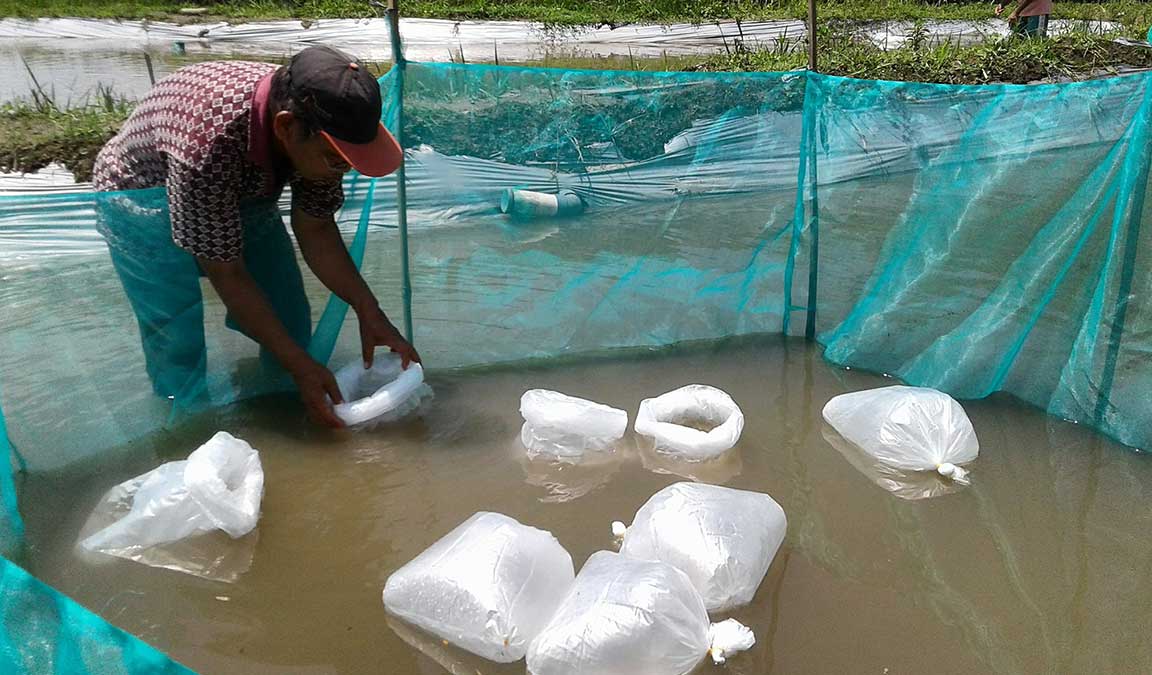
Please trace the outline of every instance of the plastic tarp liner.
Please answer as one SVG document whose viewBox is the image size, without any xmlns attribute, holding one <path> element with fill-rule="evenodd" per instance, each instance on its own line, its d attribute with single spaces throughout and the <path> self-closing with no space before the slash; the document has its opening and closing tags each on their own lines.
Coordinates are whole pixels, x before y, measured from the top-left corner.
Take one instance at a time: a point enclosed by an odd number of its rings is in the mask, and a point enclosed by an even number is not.
<svg viewBox="0 0 1152 675">
<path fill-rule="evenodd" d="M 424 381 L 423 367 L 418 363 L 411 363 L 407 369 L 402 368 L 402 360 L 397 354 L 378 354 L 374 359 L 371 368 L 365 369 L 362 361 L 356 359 L 333 373 L 345 402 L 334 406 L 335 413 L 351 428 L 366 429 L 398 420 L 414 412 L 432 396 L 432 390 Z"/>
<path fill-rule="evenodd" d="M 946 478 L 965 484 L 969 482 L 964 465 L 974 461 L 979 454 L 979 443 L 971 423 L 960 404 L 946 394 L 930 389 L 900 386 L 894 386 L 839 395 L 830 400 L 823 409 L 823 418 L 846 439 L 883 464 L 905 471 L 933 471 Z"/>
<path fill-rule="evenodd" d="M 723 51 L 738 39 L 745 45 L 775 44 L 782 39 L 796 44 L 804 39 L 805 23 L 798 20 L 727 22 L 693 24 L 580 27 L 552 30 L 540 23 L 509 21 L 459 21 L 413 18 L 401 18 L 400 29 L 406 57 L 415 61 L 450 61 L 464 57 L 466 62 L 533 61 L 555 53 L 597 57 L 611 56 L 654 57 Z M 388 62 L 391 58 L 390 34 L 387 19 L 326 19 L 311 21 L 260 21 L 237 23 L 174 23 L 64 18 L 27 20 L 7 18 L 0 21 L 0 39 L 37 43 L 50 42 L 55 49 L 84 49 L 167 46 L 173 42 L 183 42 L 188 52 L 204 51 L 282 57 L 287 51 L 325 43 L 351 52 L 363 59 Z"/>
<path fill-rule="evenodd" d="M 728 654 L 751 646 L 746 632 L 725 627 L 719 630 L 719 643 L 710 642 L 717 632 L 712 630 L 703 601 L 685 574 L 676 568 L 659 561 L 631 559 L 610 551 L 598 551 L 587 560 L 571 589 L 542 633 L 533 642 L 527 656 L 528 671 L 534 675 L 687 675 L 714 647 L 722 662 Z"/>
<path fill-rule="evenodd" d="M 531 458 L 542 455 L 564 461 L 577 461 L 587 453 L 611 451 L 627 430 L 627 412 L 550 390 L 534 389 L 522 394 L 520 409 L 524 422 L 521 433 L 521 440 Z"/>
<path fill-rule="evenodd" d="M 192 675 L 192 672 L 136 638 L 104 621 L 72 600 L 39 581 L 11 561 L 0 557 L 0 616 L 4 629 L 0 634 L 0 671 L 14 675 Z"/>
<path fill-rule="evenodd" d="M 765 494 L 712 485 L 682 482 L 671 485 L 654 494 L 637 512 L 630 526 L 624 534 L 620 554 L 640 560 L 660 560 L 685 572 L 710 611 L 723 611 L 746 604 L 752 600 L 785 536 L 787 523 L 784 511 L 771 497 Z"/>
<path fill-rule="evenodd" d="M 530 644 L 550 618 L 571 585 L 575 575 L 570 555 L 549 532 L 524 525 L 500 513 L 478 512 L 390 576 L 383 591 L 383 603 L 389 612 L 462 648 L 493 661 L 510 663 L 523 658 Z"/>
</svg>

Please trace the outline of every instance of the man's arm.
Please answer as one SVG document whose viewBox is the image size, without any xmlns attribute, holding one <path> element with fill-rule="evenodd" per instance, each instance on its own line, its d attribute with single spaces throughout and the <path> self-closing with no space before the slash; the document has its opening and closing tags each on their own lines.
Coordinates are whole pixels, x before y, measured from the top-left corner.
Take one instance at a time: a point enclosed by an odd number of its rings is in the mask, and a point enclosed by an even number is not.
<svg viewBox="0 0 1152 675">
<path fill-rule="evenodd" d="M 310 357 L 306 351 L 293 340 L 241 260 L 221 262 L 198 258 L 199 263 L 231 314 L 245 332 L 275 356 L 296 382 L 302 401 L 316 421 L 334 427 L 343 426 L 330 404 L 343 402 L 338 385 L 330 372 Z"/>
<path fill-rule="evenodd" d="M 362 307 L 373 307 L 378 304 L 374 295 L 356 268 L 350 256 L 332 216 L 321 218 L 310 215 L 299 209 L 294 209 L 291 217 L 292 225 L 306 263 L 325 286 L 359 313 Z"/>
<path fill-rule="evenodd" d="M 392 324 L 380 308 L 377 299 L 353 263 L 333 218 L 329 216 L 324 218 L 312 216 L 300 209 L 293 209 L 292 225 L 306 263 L 324 285 L 353 308 L 357 315 L 360 327 L 363 359 L 366 367 L 371 366 L 375 346 L 386 346 L 401 356 L 404 368 L 411 362 L 420 362 L 419 355 Z"/>
<path fill-rule="evenodd" d="M 1019 0 L 1000 0 L 995 7 L 995 15 L 1000 16 L 1008 5 L 1019 5 Z M 1017 6 L 1008 17 L 1008 21 L 1013 21 L 1018 18 L 1019 6 Z"/>
</svg>

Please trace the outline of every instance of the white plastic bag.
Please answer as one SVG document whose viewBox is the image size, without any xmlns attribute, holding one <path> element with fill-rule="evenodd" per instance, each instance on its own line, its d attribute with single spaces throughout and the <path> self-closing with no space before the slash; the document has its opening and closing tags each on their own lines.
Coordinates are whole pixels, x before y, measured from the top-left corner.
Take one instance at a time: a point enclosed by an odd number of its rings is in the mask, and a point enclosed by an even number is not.
<svg viewBox="0 0 1152 675">
<path fill-rule="evenodd" d="M 622 555 L 637 559 L 659 560 L 684 571 L 703 599 L 708 611 L 722 611 L 746 604 L 752 600 L 785 536 L 787 523 L 783 509 L 769 495 L 706 484 L 682 482 L 664 488 L 651 497 L 637 512 L 632 525 L 623 534 Z M 621 535 L 620 526 L 614 524 L 614 534 Z"/>
<path fill-rule="evenodd" d="M 523 657 L 529 644 L 550 618 L 572 584 L 575 575 L 570 555 L 549 532 L 526 526 L 509 517 L 496 513 L 478 512 L 390 576 L 382 594 L 387 611 L 470 652 L 497 662 L 513 662 Z"/>
<path fill-rule="evenodd" d="M 829 425 L 825 424 L 821 430 L 823 438 L 846 459 L 848 463 L 874 484 L 902 499 L 909 500 L 917 500 L 936 497 L 958 492 L 964 488 L 963 484 L 933 472 L 902 470 L 886 464 L 845 439 Z"/>
<path fill-rule="evenodd" d="M 979 445 L 971 423 L 960 404 L 946 394 L 932 389 L 902 386 L 901 385 L 840 395 L 829 401 L 823 411 L 824 419 L 847 440 L 878 460 L 897 469 L 913 471 L 936 471 L 942 476 L 963 484 L 968 483 L 968 472 L 960 466 L 973 461 L 978 457 Z"/>
<path fill-rule="evenodd" d="M 408 369 L 403 369 L 401 356 L 393 353 L 376 355 L 371 368 L 365 369 L 360 361 L 349 363 L 334 374 L 345 402 L 334 406 L 335 413 L 348 427 L 364 429 L 398 420 L 414 412 L 422 402 L 432 396 L 432 389 L 425 384 L 422 366 L 418 363 L 410 363 Z"/>
<path fill-rule="evenodd" d="M 637 434 L 653 438 L 658 451 L 679 456 L 691 460 L 702 460 L 716 457 L 730 449 L 738 442 L 743 429 L 744 417 L 740 409 L 730 396 L 721 390 L 711 386 L 694 384 L 685 386 L 652 399 L 642 400 L 635 424 Z"/>
<path fill-rule="evenodd" d="M 712 630 L 703 601 L 683 572 L 660 561 L 638 560 L 601 550 L 589 558 L 568 594 L 545 629 L 532 643 L 527 656 L 528 672 L 535 675 L 683 675 L 690 672 L 710 651 L 721 659 L 752 644 L 751 631 L 733 630 L 733 622 L 718 630 Z M 716 643 L 709 642 L 710 635 L 718 638 Z"/>
<path fill-rule="evenodd" d="M 221 529 L 235 539 L 244 536 L 256 526 L 263 494 L 264 475 L 258 454 L 247 442 L 220 431 L 185 460 L 167 463 L 154 470 L 116 486 L 105 497 L 101 504 L 130 504 L 127 513 L 115 522 L 83 539 L 80 546 L 86 550 L 127 557 L 134 551 Z"/>
<path fill-rule="evenodd" d="M 532 389 L 522 395 L 520 409 L 524 422 L 521 433 L 521 439 L 530 457 L 545 455 L 562 460 L 576 460 L 586 453 L 610 450 L 623 436 L 627 428 L 628 418 L 625 411 L 550 390 Z"/>
</svg>

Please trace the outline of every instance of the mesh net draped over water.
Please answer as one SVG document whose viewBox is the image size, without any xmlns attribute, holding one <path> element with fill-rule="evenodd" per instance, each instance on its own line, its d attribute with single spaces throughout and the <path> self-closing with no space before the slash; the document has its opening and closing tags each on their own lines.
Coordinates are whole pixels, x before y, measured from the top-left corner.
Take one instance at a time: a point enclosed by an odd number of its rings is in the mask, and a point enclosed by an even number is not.
<svg viewBox="0 0 1152 675">
<path fill-rule="evenodd" d="M 1152 234 L 1142 229 L 1148 188 L 1151 75 L 1034 86 L 954 86 L 853 80 L 807 73 L 727 74 L 606 72 L 410 63 L 382 78 L 389 127 L 400 132 L 407 151 L 407 278 L 398 222 L 396 179 L 349 178 L 340 224 L 362 271 L 395 321 L 410 312 L 416 345 L 431 368 L 452 368 L 770 333 L 814 334 L 833 363 L 880 372 L 969 399 L 1003 391 L 1139 449 L 1152 444 Z M 191 260 L 171 244 L 163 190 L 0 198 L 0 308 L 0 397 L 11 442 L 29 470 L 52 470 L 100 457 L 191 412 L 286 387 L 285 379 L 252 342 L 233 329 Z M 354 318 L 309 275 L 294 272 L 275 204 L 246 206 L 246 257 L 271 300 L 318 359 L 338 366 L 359 354 Z M 508 189 L 577 194 L 585 207 L 576 217 L 512 220 L 499 211 Z M 18 548 L 21 532 L 11 474 L 0 475 L 8 550 Z"/>
</svg>

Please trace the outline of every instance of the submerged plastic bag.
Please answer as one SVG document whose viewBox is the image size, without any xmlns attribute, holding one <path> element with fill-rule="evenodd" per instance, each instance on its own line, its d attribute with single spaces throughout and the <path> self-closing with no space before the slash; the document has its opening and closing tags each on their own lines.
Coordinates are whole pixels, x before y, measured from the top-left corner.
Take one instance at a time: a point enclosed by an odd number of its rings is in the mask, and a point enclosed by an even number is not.
<svg viewBox="0 0 1152 675">
<path fill-rule="evenodd" d="M 369 428 L 395 421 L 413 413 L 433 392 L 424 381 L 424 372 L 420 363 L 411 363 L 407 369 L 402 369 L 402 358 L 396 354 L 390 353 L 376 356 L 370 369 L 365 369 L 360 361 L 352 362 L 337 371 L 334 375 L 345 402 L 334 406 L 335 414 L 348 426 L 354 428 Z"/>
<path fill-rule="evenodd" d="M 614 533 L 624 538 L 620 553 L 631 558 L 663 561 L 685 572 L 703 599 L 708 611 L 720 611 L 746 604 L 752 600 L 785 536 L 787 523 L 783 509 L 769 495 L 712 485 L 682 482 L 664 488 L 651 497 L 637 512 L 632 526 L 622 532 L 622 524 L 614 523 Z"/>
<path fill-rule="evenodd" d="M 678 569 L 659 561 L 633 559 L 607 551 L 599 551 L 589 558 L 566 597 L 547 626 L 533 642 L 527 656 L 528 671 L 535 675 L 683 675 L 690 672 L 709 652 L 718 663 L 731 654 L 750 647 L 754 642 L 751 631 L 731 621 L 711 627 L 703 601 L 686 575 Z"/>
<path fill-rule="evenodd" d="M 731 449 L 739 439 L 743 429 L 744 417 L 739 407 L 728 394 L 717 388 L 705 385 L 694 384 L 685 386 L 652 399 L 642 400 L 635 424 L 635 432 L 653 438 L 658 451 L 692 460 L 711 459 Z"/>
<path fill-rule="evenodd" d="M 116 486 L 104 497 L 98 510 L 108 505 L 130 505 L 126 515 L 82 540 L 81 547 L 85 550 L 130 558 L 132 552 L 220 529 L 236 539 L 254 530 L 258 520 L 264 485 L 264 474 L 258 453 L 248 443 L 225 432 L 219 432 L 185 460 L 167 463 L 154 470 Z"/>
<path fill-rule="evenodd" d="M 823 418 L 846 439 L 881 462 L 898 469 L 914 471 L 934 471 L 959 483 L 968 484 L 968 472 L 960 466 L 977 459 L 979 445 L 971 423 L 960 404 L 948 395 L 932 389 L 903 386 L 893 386 L 840 395 L 830 400 L 823 410 Z"/>
<path fill-rule="evenodd" d="M 521 433 L 521 439 L 530 457 L 546 455 L 563 460 L 577 459 L 588 452 L 599 452 L 612 449 L 614 444 L 622 438 L 627 428 L 628 419 L 625 411 L 550 390 L 534 389 L 523 393 L 520 409 L 524 422 Z"/>
<path fill-rule="evenodd" d="M 825 424 L 821 430 L 821 434 L 827 442 L 845 458 L 849 464 L 874 484 L 902 499 L 911 501 L 941 496 L 958 492 L 964 488 L 963 484 L 933 472 L 905 470 L 891 466 L 862 450 L 859 446 L 849 442 L 830 426 Z"/>
<path fill-rule="evenodd" d="M 473 653 L 498 662 L 513 662 L 523 657 L 532 639 L 540 632 L 573 583 L 574 571 L 570 555 L 549 532 L 526 526 L 509 517 L 496 513 L 478 512 L 390 576 L 382 593 L 386 609 L 403 619 Z"/>
</svg>

